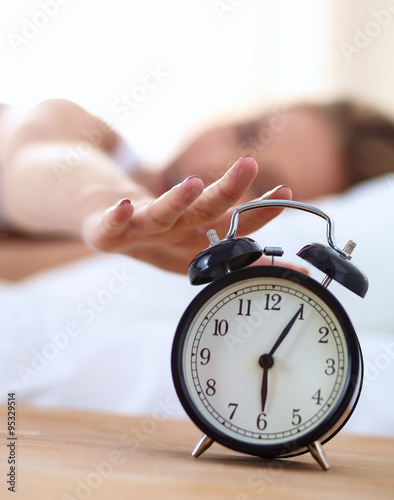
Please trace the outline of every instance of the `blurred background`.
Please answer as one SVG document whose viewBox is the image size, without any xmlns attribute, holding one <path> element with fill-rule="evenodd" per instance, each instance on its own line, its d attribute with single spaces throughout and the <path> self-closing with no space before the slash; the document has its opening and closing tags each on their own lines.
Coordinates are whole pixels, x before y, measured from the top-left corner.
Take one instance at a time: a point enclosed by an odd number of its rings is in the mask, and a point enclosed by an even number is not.
<svg viewBox="0 0 394 500">
<path fill-rule="evenodd" d="M 129 138 L 139 156 L 149 162 L 164 161 L 190 134 L 214 121 L 247 115 L 259 109 L 303 99 L 329 100 L 339 96 L 350 95 L 365 99 L 394 115 L 394 0 L 264 0 L 176 0 L 112 1 L 76 0 L 0 0 L 1 63 L 0 100 L 21 108 L 28 107 L 43 99 L 58 97 L 71 99 L 104 118 Z"/>
</svg>

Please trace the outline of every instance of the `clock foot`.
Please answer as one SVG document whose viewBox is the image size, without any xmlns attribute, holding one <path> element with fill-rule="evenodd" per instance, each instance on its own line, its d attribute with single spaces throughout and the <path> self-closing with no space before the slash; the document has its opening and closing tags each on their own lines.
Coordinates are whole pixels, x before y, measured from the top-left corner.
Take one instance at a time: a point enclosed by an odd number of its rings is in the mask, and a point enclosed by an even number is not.
<svg viewBox="0 0 394 500">
<path fill-rule="evenodd" d="M 324 450 L 320 442 L 316 441 L 307 446 L 309 447 L 308 448 L 313 457 L 318 463 L 322 468 L 323 470 L 327 470 L 331 467 L 328 461 Z"/>
<path fill-rule="evenodd" d="M 204 452 L 213 444 L 214 440 L 205 434 L 204 434 L 200 439 L 196 445 L 192 453 L 193 457 L 197 458 Z"/>
</svg>

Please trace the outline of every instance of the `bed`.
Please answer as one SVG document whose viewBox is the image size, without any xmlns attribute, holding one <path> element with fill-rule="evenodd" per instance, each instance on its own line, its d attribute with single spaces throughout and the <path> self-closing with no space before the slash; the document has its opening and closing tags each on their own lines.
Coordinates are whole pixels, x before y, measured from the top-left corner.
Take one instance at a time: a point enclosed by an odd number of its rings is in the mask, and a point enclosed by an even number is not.
<svg viewBox="0 0 394 500">
<path fill-rule="evenodd" d="M 27 241 L 22 238 L 3 237 L 0 248 L 2 254 L 0 291 L 1 357 L 0 381 L 2 389 L 0 400 L 5 401 L 8 392 L 15 391 L 21 404 L 93 409 L 136 415 L 149 414 L 163 408 L 172 417 L 186 417 L 174 391 L 170 370 L 170 357 L 172 338 L 181 314 L 199 289 L 190 285 L 186 277 L 169 273 L 121 255 L 93 255 L 76 242 L 55 240 L 49 241 Z M 358 243 L 353 260 L 368 276 L 371 285 L 366 298 L 362 299 L 335 282 L 328 288 L 340 299 L 354 324 L 364 353 L 365 373 L 363 392 L 354 414 L 346 427 L 347 431 L 367 434 L 394 435 L 394 298 L 392 290 L 394 279 L 394 179 L 389 175 L 359 185 L 345 193 L 311 202 L 331 214 L 336 224 L 335 233 L 338 246 L 343 246 L 351 238 Z M 283 259 L 299 265 L 303 263 L 294 253 L 309 241 L 325 242 L 325 221 L 301 212 L 286 210 L 280 217 L 252 235 L 263 246 L 282 246 L 285 252 Z M 319 271 L 308 269 L 312 276 L 320 280 Z"/>
</svg>

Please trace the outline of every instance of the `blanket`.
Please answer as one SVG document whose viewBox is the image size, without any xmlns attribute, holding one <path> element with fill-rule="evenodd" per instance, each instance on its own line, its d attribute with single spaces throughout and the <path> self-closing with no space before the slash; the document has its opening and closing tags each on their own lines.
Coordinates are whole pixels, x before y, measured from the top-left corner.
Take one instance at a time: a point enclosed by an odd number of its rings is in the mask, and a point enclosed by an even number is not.
<svg viewBox="0 0 394 500">
<path fill-rule="evenodd" d="M 185 414 L 178 401 L 171 378 L 170 363 L 172 339 L 182 312 L 201 288 L 191 286 L 186 277 L 162 271 L 144 263 L 119 255 L 96 255 L 41 273 L 15 284 L 0 282 L 0 318 L 1 354 L 0 371 L 1 401 L 5 401 L 8 392 L 16 392 L 20 404 L 89 408 L 113 412 L 151 415 L 161 411 L 172 417 L 184 418 Z M 343 247 L 350 238 L 359 243 L 353 254 L 353 262 L 365 272 L 371 282 L 366 298 L 360 298 L 334 281 L 328 289 L 341 301 L 353 323 L 362 347 L 365 365 L 364 387 L 358 406 L 345 428 L 349 432 L 394 435 L 394 300 L 392 290 L 394 279 L 394 177 L 385 176 L 356 186 L 345 193 L 316 200 L 311 203 L 329 213 L 335 221 L 335 235 L 338 246 Z M 325 242 L 325 220 L 303 212 L 287 209 L 280 216 L 252 235 L 262 246 L 282 246 L 284 254 L 281 260 L 303 266 L 307 266 L 295 253 L 308 242 Z M 324 277 L 321 272 L 308 266 L 310 275 L 319 281 Z"/>
</svg>

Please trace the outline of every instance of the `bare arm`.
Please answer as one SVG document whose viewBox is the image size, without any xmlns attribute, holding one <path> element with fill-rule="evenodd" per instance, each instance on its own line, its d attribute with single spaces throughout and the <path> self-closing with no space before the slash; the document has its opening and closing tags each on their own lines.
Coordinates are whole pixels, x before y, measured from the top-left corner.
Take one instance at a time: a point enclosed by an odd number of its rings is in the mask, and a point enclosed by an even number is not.
<svg viewBox="0 0 394 500">
<path fill-rule="evenodd" d="M 82 238 L 88 246 L 97 250 L 123 253 L 172 271 L 185 272 L 190 261 L 198 252 L 207 246 L 206 230 L 214 226 L 221 237 L 227 232 L 229 220 L 233 207 L 249 188 L 257 173 L 257 164 L 251 157 L 243 157 L 223 176 L 215 183 L 205 188 L 200 178 L 192 176 L 157 198 L 123 172 L 111 158 L 104 147 L 93 147 L 73 169 L 67 161 L 67 151 L 76 146 L 77 137 L 72 138 L 72 133 L 57 136 L 34 132 L 31 140 L 23 127 L 15 136 L 6 155 L 2 175 L 3 209 L 8 220 L 18 229 L 28 233 L 65 234 Z M 253 231 L 278 214 L 281 210 L 264 210 L 245 215 L 239 229 L 241 235 Z M 268 197 L 291 198 L 289 188 L 283 187 Z M 60 181 L 55 169 L 60 165 L 70 167 Z"/>
</svg>

